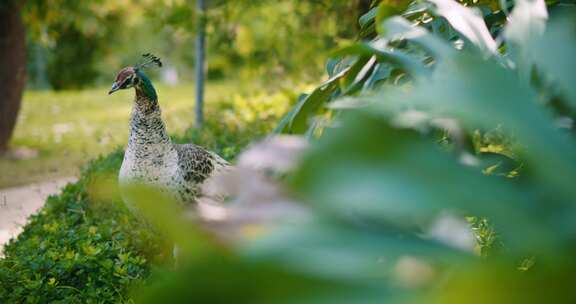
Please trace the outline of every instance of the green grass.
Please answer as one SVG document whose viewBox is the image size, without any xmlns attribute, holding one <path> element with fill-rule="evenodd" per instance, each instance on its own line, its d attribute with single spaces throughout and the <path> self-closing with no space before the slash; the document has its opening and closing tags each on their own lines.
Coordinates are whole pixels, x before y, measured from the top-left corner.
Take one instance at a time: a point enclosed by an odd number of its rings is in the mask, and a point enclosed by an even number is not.
<svg viewBox="0 0 576 304">
<path fill-rule="evenodd" d="M 109 153 L 119 146 L 124 146 L 127 140 L 128 130 L 128 121 L 133 99 L 133 91 L 120 91 L 108 97 L 106 87 L 81 91 L 43 92 L 29 91 L 25 93 L 21 112 L 11 144 L 12 148 L 25 147 L 39 151 L 39 156 L 33 159 L 23 160 L 0 159 L 0 172 L 11 172 L 0 176 L 0 188 L 8 187 L 61 176 L 76 175 L 81 164 L 99 155 Z M 206 90 L 206 115 L 211 116 L 233 128 L 237 127 L 239 119 L 243 121 L 258 119 L 265 119 L 271 115 L 275 116 L 285 110 L 287 103 L 295 98 L 291 90 L 284 90 L 279 93 L 271 94 L 255 91 L 254 87 L 236 82 L 208 83 Z M 181 134 L 194 123 L 194 88 L 190 83 L 173 87 L 158 85 L 157 89 L 165 121 L 170 134 Z M 276 106 L 259 109 L 257 107 L 275 102 Z"/>
</svg>

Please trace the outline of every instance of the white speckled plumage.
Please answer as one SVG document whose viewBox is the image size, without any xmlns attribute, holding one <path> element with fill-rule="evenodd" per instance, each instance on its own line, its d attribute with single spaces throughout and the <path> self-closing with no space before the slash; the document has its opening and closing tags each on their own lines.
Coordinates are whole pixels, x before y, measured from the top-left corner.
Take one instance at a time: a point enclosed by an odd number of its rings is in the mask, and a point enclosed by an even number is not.
<svg viewBox="0 0 576 304">
<path fill-rule="evenodd" d="M 200 185 L 213 174 L 227 167 L 228 163 L 218 155 L 199 146 L 191 144 L 172 144 L 163 121 L 156 93 L 149 79 L 135 67 L 130 67 L 122 70 L 118 75 L 112 89 L 111 93 L 118 89 L 135 88 L 136 95 L 130 121 L 129 138 L 119 176 L 120 189 L 126 203 L 131 207 L 130 197 L 125 193 L 129 185 L 137 184 L 153 187 L 169 195 L 179 203 L 193 203 L 199 194 Z"/>
</svg>

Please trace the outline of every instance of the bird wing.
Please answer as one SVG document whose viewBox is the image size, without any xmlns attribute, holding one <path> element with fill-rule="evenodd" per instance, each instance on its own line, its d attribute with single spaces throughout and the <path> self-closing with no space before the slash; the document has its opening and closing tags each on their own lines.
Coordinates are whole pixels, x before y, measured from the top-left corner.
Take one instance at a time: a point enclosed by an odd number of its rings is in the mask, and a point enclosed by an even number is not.
<svg viewBox="0 0 576 304">
<path fill-rule="evenodd" d="M 193 144 L 176 144 L 174 146 L 178 155 L 178 165 L 181 173 L 185 181 L 195 184 L 199 184 L 205 181 L 209 177 L 229 165 L 227 162 L 215 153 Z"/>
</svg>

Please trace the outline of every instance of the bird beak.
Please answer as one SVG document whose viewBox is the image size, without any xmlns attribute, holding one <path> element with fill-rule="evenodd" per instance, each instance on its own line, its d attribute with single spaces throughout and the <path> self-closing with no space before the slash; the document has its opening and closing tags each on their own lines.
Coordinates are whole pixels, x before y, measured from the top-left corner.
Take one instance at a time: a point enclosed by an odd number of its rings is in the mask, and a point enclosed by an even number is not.
<svg viewBox="0 0 576 304">
<path fill-rule="evenodd" d="M 109 92 L 108 91 L 108 95 L 112 94 L 114 92 L 120 89 L 120 87 L 119 83 L 115 82 L 112 85 L 112 86 Z"/>
</svg>

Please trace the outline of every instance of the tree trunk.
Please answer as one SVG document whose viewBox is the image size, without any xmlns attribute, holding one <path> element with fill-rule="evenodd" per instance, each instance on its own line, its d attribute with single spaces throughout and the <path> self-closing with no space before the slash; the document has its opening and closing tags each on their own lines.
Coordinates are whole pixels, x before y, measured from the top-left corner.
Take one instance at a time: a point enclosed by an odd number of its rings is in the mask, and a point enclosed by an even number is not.
<svg viewBox="0 0 576 304">
<path fill-rule="evenodd" d="M 21 99 L 26 79 L 26 72 L 25 31 L 20 14 L 22 1 L 10 1 L 0 4 L 0 154 L 4 153 L 8 147 L 8 142 L 12 134 L 20 107 Z"/>
<path fill-rule="evenodd" d="M 205 64 L 205 36 L 206 14 L 205 0 L 196 0 L 197 2 L 196 13 L 198 17 L 196 41 L 196 55 L 195 53 L 196 61 L 195 65 L 196 95 L 196 127 L 201 129 L 203 122 L 204 88 Z"/>
</svg>

